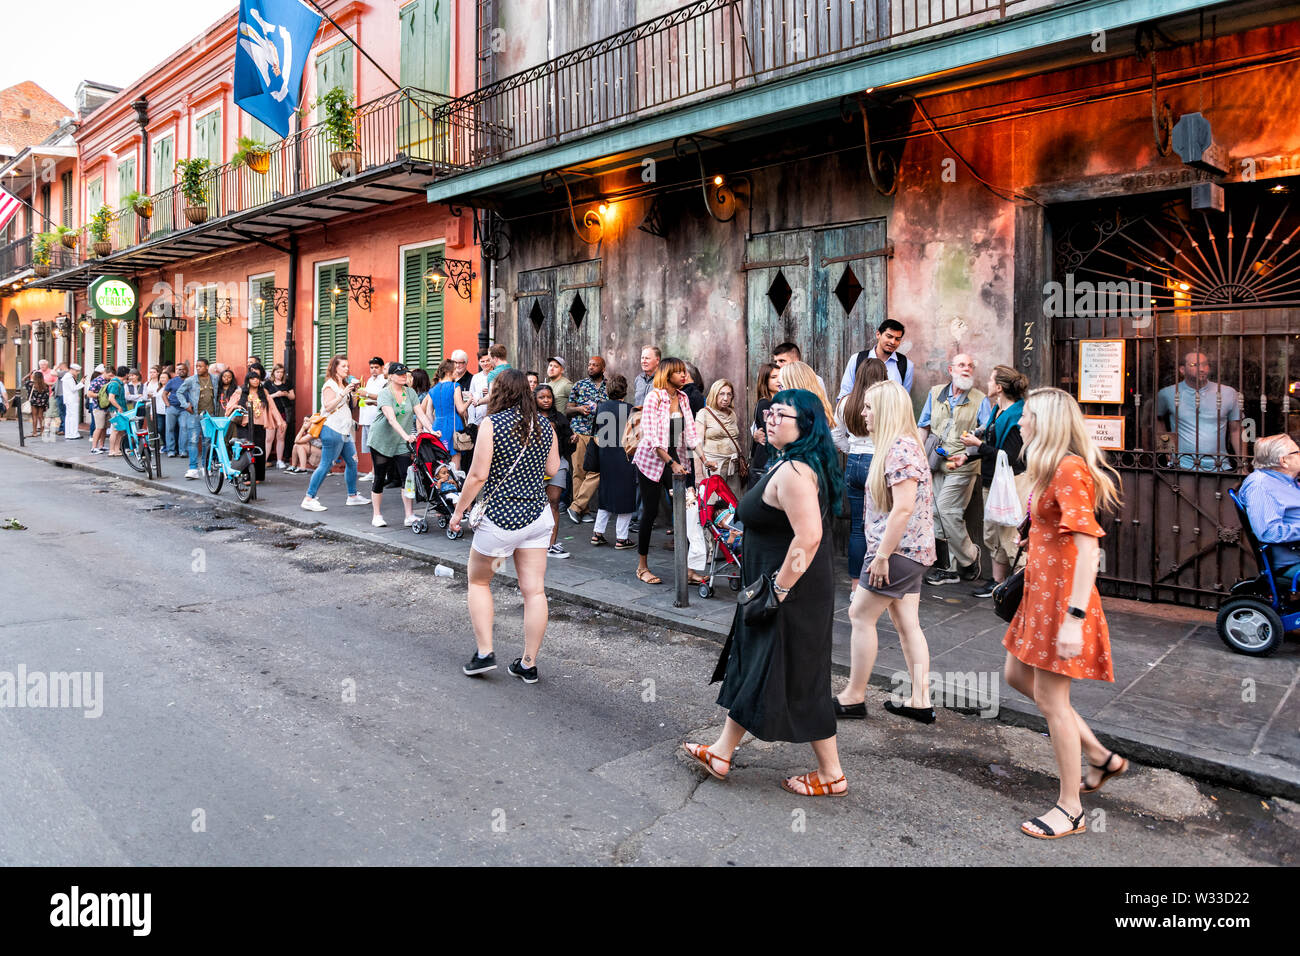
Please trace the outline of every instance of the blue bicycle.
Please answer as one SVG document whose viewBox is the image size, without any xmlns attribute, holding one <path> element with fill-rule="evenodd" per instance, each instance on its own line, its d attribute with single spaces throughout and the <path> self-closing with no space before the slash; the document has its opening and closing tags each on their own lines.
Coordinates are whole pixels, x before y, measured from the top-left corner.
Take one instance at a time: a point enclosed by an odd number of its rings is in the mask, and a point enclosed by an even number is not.
<svg viewBox="0 0 1300 956">
<path fill-rule="evenodd" d="M 144 401 L 130 407 L 126 413 L 118 412 L 112 416 L 111 424 L 124 434 L 122 446 L 123 456 L 127 464 L 135 470 L 145 474 L 147 478 L 153 479 L 153 443 L 155 436 L 149 431 L 147 422 L 144 416 Z"/>
<path fill-rule="evenodd" d="M 235 488 L 238 500 L 246 504 L 256 498 L 256 480 L 254 470 L 254 458 L 265 453 L 249 440 L 229 436 L 230 424 L 245 415 L 244 410 L 237 408 L 229 417 L 215 417 L 203 412 L 200 422 L 203 436 L 209 445 L 206 461 L 206 484 L 212 494 L 219 494 L 225 480 L 229 480 Z"/>
</svg>

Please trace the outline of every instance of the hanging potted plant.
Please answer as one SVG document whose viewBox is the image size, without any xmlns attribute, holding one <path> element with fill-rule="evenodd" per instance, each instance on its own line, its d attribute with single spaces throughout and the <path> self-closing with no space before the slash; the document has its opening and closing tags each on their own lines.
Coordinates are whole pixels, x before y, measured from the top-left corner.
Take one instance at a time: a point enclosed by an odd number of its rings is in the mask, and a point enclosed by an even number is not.
<svg viewBox="0 0 1300 956">
<path fill-rule="evenodd" d="M 79 236 L 77 232 L 67 226 L 58 226 L 56 230 L 56 234 L 59 240 L 64 247 L 70 249 L 75 249 Z"/>
<path fill-rule="evenodd" d="M 93 240 L 92 246 L 96 256 L 105 257 L 111 253 L 112 245 L 109 233 L 110 226 L 113 219 L 113 210 L 105 203 L 94 213 L 89 228 Z"/>
<path fill-rule="evenodd" d="M 209 160 L 201 158 L 177 160 L 176 165 L 181 174 L 180 186 L 183 198 L 187 204 L 183 211 L 190 223 L 196 225 L 205 222 L 209 214 L 207 206 L 209 189 L 205 180 L 211 165 Z"/>
<path fill-rule="evenodd" d="M 356 119 L 357 113 L 350 94 L 340 87 L 333 87 L 318 100 L 318 104 L 324 108 L 324 124 L 329 142 L 335 149 L 330 155 L 331 164 L 338 174 L 354 175 L 361 170 L 361 153 Z"/>
<path fill-rule="evenodd" d="M 54 244 L 59 234 L 51 232 L 37 234 L 34 240 L 32 250 L 33 272 L 40 277 L 47 277 L 51 271 L 51 258 Z"/>
<path fill-rule="evenodd" d="M 248 137 L 240 137 L 237 142 L 238 150 L 231 158 L 232 167 L 245 165 L 251 170 L 259 174 L 264 174 L 269 170 L 270 160 L 270 151 L 269 147 Z"/>
<path fill-rule="evenodd" d="M 142 194 L 137 191 L 132 191 L 124 197 L 124 204 L 131 207 L 140 218 L 147 220 L 151 218 L 153 210 L 153 199 L 148 195 Z"/>
</svg>

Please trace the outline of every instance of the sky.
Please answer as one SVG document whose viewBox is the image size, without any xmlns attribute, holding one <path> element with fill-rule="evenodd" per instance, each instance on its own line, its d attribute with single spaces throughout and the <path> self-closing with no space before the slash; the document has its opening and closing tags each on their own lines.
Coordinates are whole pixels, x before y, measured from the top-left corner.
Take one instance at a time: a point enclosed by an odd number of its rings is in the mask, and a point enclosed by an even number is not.
<svg viewBox="0 0 1300 956">
<path fill-rule="evenodd" d="M 40 42 L 28 42 L 16 20 L 9 23 L 17 28 L 8 37 L 0 63 L 0 90 L 30 79 L 75 111 L 75 89 L 85 79 L 123 88 L 190 42 L 237 6 L 237 0 L 68 0 L 60 0 L 49 6 L 47 13 L 65 28 L 42 35 Z"/>
</svg>

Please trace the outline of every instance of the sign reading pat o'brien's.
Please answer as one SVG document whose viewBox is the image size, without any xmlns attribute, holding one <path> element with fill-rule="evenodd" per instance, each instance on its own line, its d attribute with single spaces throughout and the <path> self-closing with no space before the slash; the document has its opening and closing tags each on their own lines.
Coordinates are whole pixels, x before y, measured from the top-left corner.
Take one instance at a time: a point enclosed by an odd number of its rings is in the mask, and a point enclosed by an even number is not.
<svg viewBox="0 0 1300 956">
<path fill-rule="evenodd" d="M 126 277 L 106 275 L 97 278 L 88 288 L 89 303 L 94 319 L 133 319 L 138 317 L 137 290 L 134 284 Z"/>
</svg>

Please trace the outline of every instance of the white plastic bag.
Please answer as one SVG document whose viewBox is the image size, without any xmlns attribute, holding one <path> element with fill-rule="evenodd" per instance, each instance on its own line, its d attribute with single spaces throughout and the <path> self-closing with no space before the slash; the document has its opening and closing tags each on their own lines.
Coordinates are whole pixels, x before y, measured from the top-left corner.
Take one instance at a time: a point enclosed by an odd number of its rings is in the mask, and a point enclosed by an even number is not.
<svg viewBox="0 0 1300 956">
<path fill-rule="evenodd" d="M 985 519 L 994 524 L 1016 527 L 1020 524 L 1024 516 L 1024 509 L 1017 495 L 1013 471 L 1005 451 L 998 450 L 995 472 L 985 504 Z"/>
<path fill-rule="evenodd" d="M 408 467 L 403 490 L 403 497 L 414 501 L 416 495 L 414 469 L 413 465 Z"/>
</svg>

